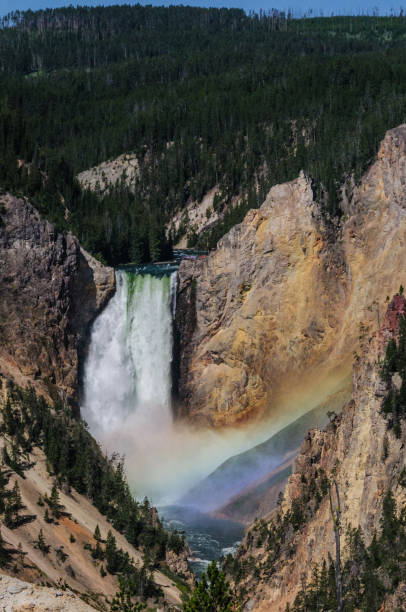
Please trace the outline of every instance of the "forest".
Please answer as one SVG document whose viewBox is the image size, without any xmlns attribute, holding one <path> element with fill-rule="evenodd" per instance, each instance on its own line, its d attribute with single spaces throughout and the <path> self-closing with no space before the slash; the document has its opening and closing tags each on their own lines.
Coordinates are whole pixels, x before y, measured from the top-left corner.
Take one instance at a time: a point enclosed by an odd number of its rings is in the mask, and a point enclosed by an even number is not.
<svg viewBox="0 0 406 612">
<path fill-rule="evenodd" d="M 295 178 L 302 169 L 310 178 L 327 223 L 341 216 L 340 201 L 343 191 L 350 195 L 353 185 L 373 159 L 386 130 L 406 121 L 406 18 L 401 14 L 389 17 L 340 17 L 295 19 L 289 14 L 273 11 L 247 15 L 238 9 L 207 9 L 178 6 L 165 8 L 140 5 L 13 12 L 0 22 L 0 188 L 28 197 L 61 230 L 72 230 L 90 252 L 109 264 L 155 260 L 170 257 L 172 244 L 181 236 L 170 227 L 173 215 L 215 188 L 214 206 L 221 219 L 200 235 L 186 219 L 182 226 L 190 246 L 213 249 L 223 234 L 242 219 L 248 209 L 260 206 L 272 185 Z M 140 168 L 134 190 L 122 184 L 100 195 L 80 188 L 76 174 L 125 152 L 135 153 Z"/>
<path fill-rule="evenodd" d="M 7 467 L 24 478 L 24 472 L 30 465 L 25 459 L 35 446 L 39 448 L 46 454 L 48 472 L 55 478 L 55 484 L 50 497 L 38 502 L 40 506 L 48 505 L 51 515 L 57 518 L 60 507 L 58 489 L 64 484 L 89 498 L 95 506 L 134 547 L 148 550 L 148 569 L 155 568 L 164 559 L 167 549 L 178 553 L 185 547 L 184 538 L 175 531 L 168 535 L 159 519 L 152 511 L 148 499 L 138 503 L 132 495 L 124 473 L 123 460 L 116 455 L 106 457 L 89 433 L 85 422 L 73 417 L 69 408 L 60 402 L 51 406 L 30 387 L 23 389 L 9 381 L 7 398 L 1 405 L 2 422 L 0 432 L 6 437 L 7 443 L 2 450 L 2 467 Z M 0 516 L 9 528 L 19 527 L 21 502 L 16 482 L 14 493 L 7 490 L 8 480 L 0 468 Z M 93 558 L 106 559 L 106 568 L 109 573 L 125 573 L 128 568 L 134 570 L 127 555 L 116 549 L 115 540 L 111 535 L 110 544 L 103 552 L 96 543 L 96 550 L 92 552 Z"/>
</svg>

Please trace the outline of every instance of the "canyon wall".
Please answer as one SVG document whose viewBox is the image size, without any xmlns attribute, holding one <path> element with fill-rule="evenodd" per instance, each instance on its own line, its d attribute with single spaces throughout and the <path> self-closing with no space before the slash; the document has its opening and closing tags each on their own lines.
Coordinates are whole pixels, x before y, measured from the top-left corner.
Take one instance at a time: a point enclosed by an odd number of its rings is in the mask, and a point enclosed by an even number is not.
<svg viewBox="0 0 406 612">
<path fill-rule="evenodd" d="M 391 489 L 400 511 L 406 501 L 406 490 L 400 476 L 406 465 L 406 457 L 402 450 L 406 442 L 406 430 L 403 425 L 399 439 L 387 428 L 388 423 L 381 411 L 382 401 L 388 390 L 380 375 L 384 349 L 389 338 L 396 337 L 398 330 L 398 316 L 406 314 L 406 299 L 398 294 L 389 305 L 381 330 L 365 343 L 362 355 L 354 364 L 352 397 L 340 416 L 336 416 L 325 430 L 310 430 L 294 463 L 294 473 L 289 479 L 280 509 L 282 516 L 290 512 L 296 499 L 301 504 L 303 512 L 313 504 L 310 518 L 295 532 L 286 533 L 286 539 L 271 571 L 267 565 L 267 558 L 271 553 L 264 538 L 257 535 L 275 520 L 276 511 L 263 522 L 252 527 L 252 534 L 248 534 L 238 556 L 240 560 L 249 559 L 252 567 L 258 568 L 257 574 L 248 572 L 242 583 L 247 590 L 250 603 L 247 609 L 257 612 L 273 611 L 284 612 L 287 603 L 292 603 L 302 584 L 310 580 L 314 565 L 328 559 L 328 553 L 335 559 L 335 541 L 328 493 L 324 495 L 317 508 L 311 498 L 303 501 L 303 491 L 323 473 L 332 482 L 337 482 L 340 497 L 342 538 L 344 544 L 346 530 L 349 526 L 362 528 L 368 546 L 375 531 L 379 533 L 382 505 L 385 494 Z"/>
<path fill-rule="evenodd" d="M 60 397 L 77 408 L 79 356 L 85 349 L 88 327 L 115 291 L 114 269 L 104 267 L 81 248 L 76 238 L 71 234 L 58 234 L 50 223 L 42 219 L 34 207 L 25 200 L 4 194 L 0 199 L 0 373 L 24 387 L 29 381 L 40 392 L 53 399 Z"/>
<path fill-rule="evenodd" d="M 179 415 L 192 422 L 217 427 L 233 425 L 290 410 L 306 395 L 320 402 L 333 389 L 343 388 L 348 382 L 354 353 L 361 350 L 364 338 L 378 327 L 384 311 L 386 296 L 393 294 L 406 279 L 406 152 L 406 125 L 388 131 L 380 147 L 377 159 L 354 190 L 351 199 L 343 202 L 343 218 L 335 224 L 324 219 L 314 198 L 310 180 L 302 174 L 294 181 L 273 187 L 263 205 L 257 210 L 249 210 L 243 222 L 230 231 L 207 258 L 182 262 L 179 272 L 179 286 L 176 324 L 179 343 Z"/>
</svg>

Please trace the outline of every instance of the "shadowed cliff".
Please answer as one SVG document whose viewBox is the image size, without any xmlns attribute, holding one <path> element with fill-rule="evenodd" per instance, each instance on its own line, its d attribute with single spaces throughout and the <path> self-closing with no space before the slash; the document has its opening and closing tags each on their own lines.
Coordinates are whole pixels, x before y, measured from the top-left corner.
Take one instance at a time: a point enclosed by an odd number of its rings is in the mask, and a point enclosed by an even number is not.
<svg viewBox="0 0 406 612">
<path fill-rule="evenodd" d="M 78 241 L 72 234 L 58 234 L 50 223 L 42 219 L 33 206 L 23 199 L 6 195 L 0 197 L 0 373 L 23 385 L 30 381 L 36 389 L 55 400 L 58 396 L 67 401 L 77 409 L 78 389 L 78 371 L 80 354 L 84 350 L 89 326 L 115 291 L 114 269 L 105 267 L 83 250 Z"/>
</svg>

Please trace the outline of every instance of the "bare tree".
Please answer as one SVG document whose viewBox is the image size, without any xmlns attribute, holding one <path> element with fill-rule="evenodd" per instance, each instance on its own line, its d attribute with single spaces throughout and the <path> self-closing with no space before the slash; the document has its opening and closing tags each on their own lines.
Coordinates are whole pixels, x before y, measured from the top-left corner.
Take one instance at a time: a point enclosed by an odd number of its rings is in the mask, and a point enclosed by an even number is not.
<svg viewBox="0 0 406 612">
<path fill-rule="evenodd" d="M 338 486 L 335 479 L 333 483 L 336 499 L 334 504 L 333 497 L 333 487 L 330 487 L 329 493 L 330 503 L 330 508 L 333 521 L 333 527 L 335 535 L 336 553 L 335 571 L 337 598 L 337 612 L 342 612 L 343 608 L 342 603 L 342 586 L 341 563 L 340 538 L 341 530 L 341 509 Z"/>
</svg>

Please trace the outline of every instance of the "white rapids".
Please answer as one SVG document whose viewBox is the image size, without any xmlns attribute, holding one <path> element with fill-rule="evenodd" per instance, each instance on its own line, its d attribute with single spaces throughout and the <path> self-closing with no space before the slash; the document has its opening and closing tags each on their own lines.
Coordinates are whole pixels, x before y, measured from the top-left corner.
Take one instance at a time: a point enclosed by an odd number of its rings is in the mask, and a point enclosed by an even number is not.
<svg viewBox="0 0 406 612">
<path fill-rule="evenodd" d="M 89 351 L 85 366 L 84 379 L 84 402 L 81 412 L 96 435 L 122 425 L 129 415 L 137 412 L 137 420 L 147 423 L 153 422 L 155 427 L 163 427 L 171 421 L 172 305 L 176 291 L 176 273 L 161 278 L 149 275 L 138 275 L 130 272 L 116 271 L 117 290 L 107 307 L 94 323 Z"/>
</svg>

